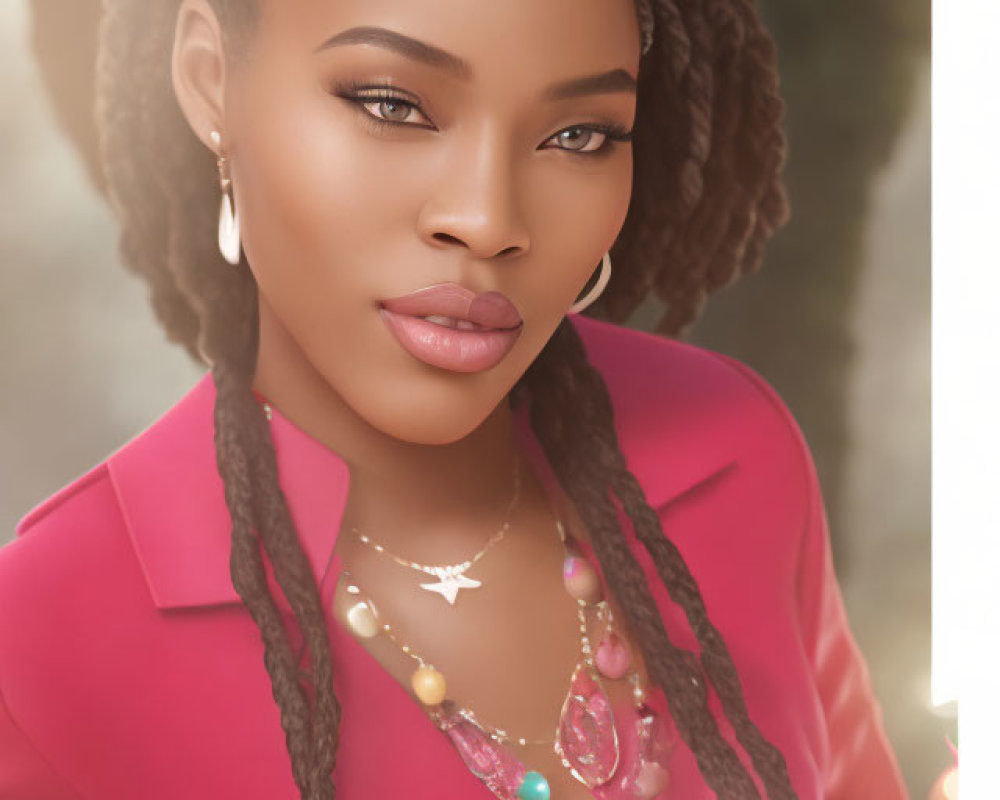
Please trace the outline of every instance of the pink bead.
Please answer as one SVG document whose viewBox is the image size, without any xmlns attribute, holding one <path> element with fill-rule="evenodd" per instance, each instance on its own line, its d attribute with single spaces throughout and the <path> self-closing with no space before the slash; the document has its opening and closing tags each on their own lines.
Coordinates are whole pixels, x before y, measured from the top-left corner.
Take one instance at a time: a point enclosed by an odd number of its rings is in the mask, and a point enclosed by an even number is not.
<svg viewBox="0 0 1000 800">
<path fill-rule="evenodd" d="M 599 603 L 603 596 L 603 591 L 598 573 L 585 558 L 575 555 L 569 555 L 564 559 L 563 574 L 565 588 L 570 595 L 589 604 Z"/>
<path fill-rule="evenodd" d="M 641 767 L 635 783 L 636 796 L 645 800 L 652 800 L 665 790 L 667 786 L 669 774 L 662 766 L 655 762 L 646 762 Z"/>
<path fill-rule="evenodd" d="M 625 676 L 631 664 L 631 656 L 629 648 L 624 639 L 613 631 L 603 637 L 597 649 L 595 660 L 596 665 L 601 674 L 610 679 L 616 680 Z"/>
</svg>

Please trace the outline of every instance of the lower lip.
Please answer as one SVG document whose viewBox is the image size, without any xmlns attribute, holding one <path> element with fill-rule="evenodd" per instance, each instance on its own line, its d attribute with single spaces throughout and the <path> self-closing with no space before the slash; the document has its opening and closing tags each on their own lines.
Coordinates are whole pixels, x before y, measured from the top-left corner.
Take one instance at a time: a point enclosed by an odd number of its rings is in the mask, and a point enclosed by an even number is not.
<svg viewBox="0 0 1000 800">
<path fill-rule="evenodd" d="M 478 372 L 492 368 L 502 360 L 514 345 L 523 328 L 523 324 L 515 329 L 471 331 L 447 327 L 414 316 L 399 314 L 380 307 L 382 319 L 406 351 L 416 358 L 430 365 L 457 372 Z"/>
</svg>

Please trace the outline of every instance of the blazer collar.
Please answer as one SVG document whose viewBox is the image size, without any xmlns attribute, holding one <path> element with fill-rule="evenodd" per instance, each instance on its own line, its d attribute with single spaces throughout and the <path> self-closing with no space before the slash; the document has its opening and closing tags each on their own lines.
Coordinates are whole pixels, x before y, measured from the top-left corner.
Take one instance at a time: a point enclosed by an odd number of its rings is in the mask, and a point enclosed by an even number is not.
<svg viewBox="0 0 1000 800">
<path fill-rule="evenodd" d="M 108 469 L 129 534 L 156 607 L 163 609 L 242 602 L 229 577 L 231 522 L 216 461 L 214 442 L 215 385 L 209 372 L 169 411 L 108 459 Z M 580 327 L 592 362 L 602 371 L 615 400 L 620 446 L 653 507 L 660 506 L 728 466 L 734 459 L 716 447 L 685 447 L 681 441 L 666 446 L 665 435 L 673 426 L 659 425 L 657 419 L 669 419 L 670 411 L 661 404 L 654 386 L 644 394 L 616 384 L 616 373 L 623 361 L 615 351 L 623 342 L 605 342 L 608 324 L 587 320 Z M 350 486 L 350 471 L 345 460 L 274 410 L 271 422 L 279 479 L 295 527 L 318 584 L 336 562 L 334 550 Z M 515 433 L 524 454 L 550 492 L 557 481 L 531 428 L 526 406 L 514 412 Z"/>
<path fill-rule="evenodd" d="M 231 519 L 225 501 L 223 483 L 217 468 L 214 440 L 215 385 L 210 373 L 206 373 L 194 387 L 159 420 L 108 459 L 109 471 L 130 536 L 157 608 L 168 608 L 242 602 L 230 579 Z M 283 492 L 305 552 L 317 578 L 321 578 L 329 564 L 349 488 L 350 477 L 347 462 L 276 412 L 270 425 Z"/>
</svg>

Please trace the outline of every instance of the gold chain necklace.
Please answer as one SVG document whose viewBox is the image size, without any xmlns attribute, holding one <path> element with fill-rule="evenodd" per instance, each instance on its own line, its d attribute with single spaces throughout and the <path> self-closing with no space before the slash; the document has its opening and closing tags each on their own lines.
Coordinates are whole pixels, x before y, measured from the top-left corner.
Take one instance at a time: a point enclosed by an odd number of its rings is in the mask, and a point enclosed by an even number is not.
<svg viewBox="0 0 1000 800">
<path fill-rule="evenodd" d="M 459 589 L 482 587 L 482 582 L 468 577 L 463 573 L 479 561 L 492 546 L 505 537 L 510 525 L 508 518 L 501 527 L 473 557 L 458 564 L 442 565 L 426 565 L 404 559 L 388 551 L 352 526 L 351 531 L 365 544 L 377 552 L 388 556 L 399 564 L 436 577 L 439 582 L 419 584 L 421 588 L 427 591 L 439 593 L 450 604 L 454 606 Z M 508 517 L 519 500 L 521 487 L 520 470 L 520 459 L 515 451 L 514 468 L 514 493 L 505 513 Z M 271 422 L 273 414 L 273 409 L 268 401 L 263 400 L 262 405 L 266 419 Z"/>
<path fill-rule="evenodd" d="M 458 564 L 440 565 L 429 565 L 411 561 L 390 552 L 383 546 L 352 527 L 351 531 L 365 544 L 377 552 L 386 555 L 402 566 L 436 577 L 437 583 L 422 583 L 419 587 L 425 590 L 438 593 L 454 606 L 459 589 L 482 587 L 482 581 L 467 577 L 464 573 L 479 561 L 492 546 L 504 538 L 510 526 L 510 522 L 508 518 L 500 528 L 474 556 Z M 515 454 L 514 477 L 514 494 L 505 513 L 508 517 L 519 500 L 521 487 L 520 472 L 520 460 Z"/>
</svg>

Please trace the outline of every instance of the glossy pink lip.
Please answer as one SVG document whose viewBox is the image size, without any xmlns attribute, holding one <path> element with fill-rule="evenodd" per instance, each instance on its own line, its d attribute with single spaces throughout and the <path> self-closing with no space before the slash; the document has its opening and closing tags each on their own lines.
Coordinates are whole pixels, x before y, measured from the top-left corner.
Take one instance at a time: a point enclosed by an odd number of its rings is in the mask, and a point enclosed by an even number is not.
<svg viewBox="0 0 1000 800">
<path fill-rule="evenodd" d="M 380 316 L 405 350 L 416 358 L 433 366 L 459 372 L 477 372 L 491 368 L 501 361 L 514 345 L 523 328 L 523 321 L 515 306 L 500 292 L 492 291 L 478 295 L 454 282 L 436 285 L 380 303 Z M 464 328 L 452 327 L 440 321 L 426 320 L 424 316 L 440 316 L 464 322 Z"/>
<path fill-rule="evenodd" d="M 417 359 L 436 367 L 458 372 L 477 372 L 491 368 L 500 362 L 511 349 L 523 330 L 523 324 L 515 328 L 463 330 L 446 326 L 414 316 L 397 313 L 382 307 L 379 312 L 383 320 L 405 350 Z"/>
<path fill-rule="evenodd" d="M 471 291 L 453 282 L 439 284 L 398 297 L 382 301 L 381 307 L 397 314 L 419 317 L 437 315 L 471 322 L 485 329 L 513 329 L 521 325 L 522 319 L 515 305 L 501 292 L 491 291 L 477 295 Z"/>
</svg>

